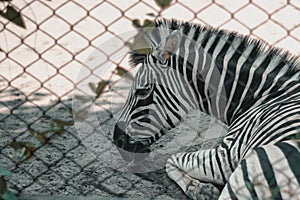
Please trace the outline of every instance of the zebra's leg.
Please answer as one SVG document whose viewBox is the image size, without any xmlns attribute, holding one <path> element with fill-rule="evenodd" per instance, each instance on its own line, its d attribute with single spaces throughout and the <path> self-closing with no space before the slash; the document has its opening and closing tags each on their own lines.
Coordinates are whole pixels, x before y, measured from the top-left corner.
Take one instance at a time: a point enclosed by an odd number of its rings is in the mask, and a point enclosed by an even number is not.
<svg viewBox="0 0 300 200">
<path fill-rule="evenodd" d="M 273 144 L 268 144 L 254 149 L 247 154 L 241 161 L 236 169 L 230 177 L 221 194 L 219 199 L 296 199 L 300 199 L 300 141 L 286 141 Z"/>
<path fill-rule="evenodd" d="M 178 184 L 180 188 L 184 191 L 187 196 L 192 199 L 209 199 L 209 200 L 213 199 L 217 199 L 220 194 L 220 192 L 217 187 L 210 183 L 205 183 L 201 182 L 198 180 L 191 177 L 184 171 L 180 169 L 176 166 L 171 163 L 172 162 L 167 162 L 166 169 L 168 176 Z"/>
<path fill-rule="evenodd" d="M 202 150 L 190 153 L 181 153 L 173 155 L 168 160 L 166 166 L 166 171 L 169 177 L 176 182 L 185 193 L 191 198 L 196 199 L 200 198 L 209 199 L 213 199 L 220 195 L 220 189 L 213 184 L 221 185 L 225 185 L 227 178 L 231 175 L 232 171 L 228 163 L 226 162 L 227 160 L 225 151 L 220 148 L 206 150 Z"/>
</svg>

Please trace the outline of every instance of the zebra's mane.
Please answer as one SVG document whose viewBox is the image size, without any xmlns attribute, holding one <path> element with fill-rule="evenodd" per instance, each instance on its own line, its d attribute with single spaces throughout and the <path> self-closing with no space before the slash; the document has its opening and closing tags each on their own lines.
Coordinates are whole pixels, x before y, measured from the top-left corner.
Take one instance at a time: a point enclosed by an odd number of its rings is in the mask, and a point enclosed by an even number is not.
<svg viewBox="0 0 300 200">
<path fill-rule="evenodd" d="M 210 32 L 211 35 L 216 34 L 226 35 L 233 36 L 240 39 L 246 45 L 253 45 L 257 50 L 258 54 L 262 54 L 267 52 L 271 54 L 275 58 L 279 58 L 282 62 L 287 63 L 291 66 L 291 70 L 296 72 L 300 71 L 299 61 L 299 57 L 293 55 L 287 50 L 282 49 L 277 47 L 270 47 L 265 43 L 257 39 L 244 35 L 240 34 L 236 32 L 222 29 L 218 29 L 207 25 L 202 25 L 186 22 L 182 22 L 172 19 L 173 20 L 162 19 L 155 22 L 155 28 L 163 30 L 179 30 L 182 34 L 187 35 L 191 29 L 195 29 L 193 39 L 196 41 L 200 34 L 203 30 Z M 160 35 L 155 37 L 152 30 L 146 37 L 146 39 L 153 50 L 161 41 L 161 38 L 165 39 L 171 33 L 168 31 L 158 31 Z M 133 50 L 130 53 L 130 63 L 133 67 L 143 62 L 147 55 L 138 53 Z M 153 40 L 150 42 L 148 41 Z"/>
</svg>

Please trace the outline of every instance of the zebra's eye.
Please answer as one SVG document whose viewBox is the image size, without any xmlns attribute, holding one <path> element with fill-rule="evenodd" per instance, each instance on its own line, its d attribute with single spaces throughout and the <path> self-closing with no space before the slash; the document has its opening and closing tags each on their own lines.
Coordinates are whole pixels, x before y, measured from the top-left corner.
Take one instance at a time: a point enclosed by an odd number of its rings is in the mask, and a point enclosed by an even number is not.
<svg viewBox="0 0 300 200">
<path fill-rule="evenodd" d="M 140 88 L 136 89 L 135 95 L 136 94 L 138 96 L 144 97 L 148 95 L 151 91 L 151 87 L 149 86 L 144 88 Z"/>
</svg>

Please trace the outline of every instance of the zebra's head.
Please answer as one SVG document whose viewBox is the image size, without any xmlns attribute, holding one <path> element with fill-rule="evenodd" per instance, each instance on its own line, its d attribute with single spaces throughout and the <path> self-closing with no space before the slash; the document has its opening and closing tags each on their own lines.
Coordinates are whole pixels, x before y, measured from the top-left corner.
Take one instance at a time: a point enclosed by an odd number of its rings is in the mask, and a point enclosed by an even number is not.
<svg viewBox="0 0 300 200">
<path fill-rule="evenodd" d="M 168 28 L 157 28 L 149 34 L 147 39 L 151 47 L 152 51 L 147 55 L 139 55 L 135 53 L 130 54 L 133 65 L 141 64 L 133 82 L 131 89 L 115 126 L 113 138 L 116 145 L 124 160 L 129 161 L 138 160 L 148 155 L 150 151 L 149 146 L 168 130 L 178 125 L 187 113 L 190 107 L 196 105 L 195 101 L 195 97 L 190 87 L 188 82 L 177 68 L 175 62 L 180 61 L 178 53 L 184 37 L 180 30 L 172 30 Z"/>
</svg>

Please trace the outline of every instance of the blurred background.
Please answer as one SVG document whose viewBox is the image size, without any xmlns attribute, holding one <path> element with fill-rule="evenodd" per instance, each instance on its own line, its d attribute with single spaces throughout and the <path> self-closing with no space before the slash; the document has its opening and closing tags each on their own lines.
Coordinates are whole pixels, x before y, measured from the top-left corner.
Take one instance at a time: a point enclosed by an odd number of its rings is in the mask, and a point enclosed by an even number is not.
<svg viewBox="0 0 300 200">
<path fill-rule="evenodd" d="M 100 161 L 109 159 L 111 155 L 108 150 L 112 147 L 106 142 L 111 140 L 111 128 L 114 122 L 115 114 L 126 98 L 127 89 L 120 93 L 112 93 L 114 85 L 118 83 L 130 85 L 126 80 L 131 80 L 134 70 L 129 67 L 127 52 L 144 43 L 137 35 L 142 28 L 151 27 L 157 18 L 175 19 L 232 30 L 265 41 L 268 45 L 284 48 L 296 55 L 300 55 L 300 0 L 251 0 L 203 0 L 199 1 L 179 0 L 128 0 L 124 1 L 110 0 L 0 0 L 0 193 L 3 199 L 11 199 L 21 194 L 45 194 L 85 196 L 129 197 L 137 197 L 169 199 L 184 199 L 185 197 L 176 185 L 165 176 L 163 169 L 141 174 L 130 174 L 116 170 Z M 91 111 L 82 106 L 97 102 L 92 110 L 97 113 L 97 122 L 101 127 L 92 126 L 79 134 L 74 125 L 74 119 L 83 122 Z M 74 110 L 72 99 L 76 100 L 80 109 Z M 206 129 L 209 123 L 204 120 L 200 129 Z M 88 150 L 84 144 L 90 141 L 94 141 Z M 103 133 L 100 137 L 99 132 Z"/>
</svg>

